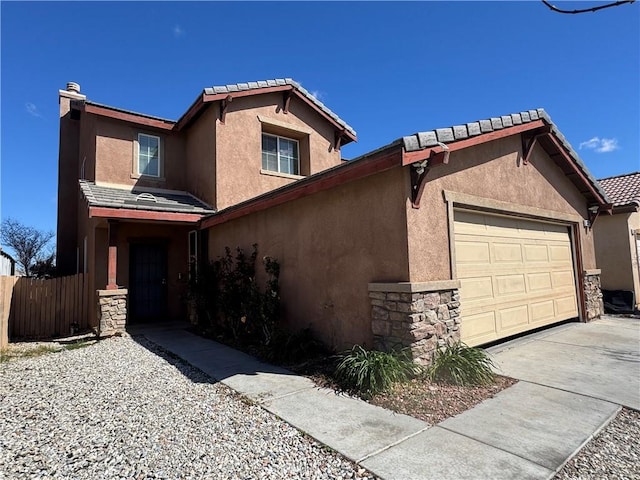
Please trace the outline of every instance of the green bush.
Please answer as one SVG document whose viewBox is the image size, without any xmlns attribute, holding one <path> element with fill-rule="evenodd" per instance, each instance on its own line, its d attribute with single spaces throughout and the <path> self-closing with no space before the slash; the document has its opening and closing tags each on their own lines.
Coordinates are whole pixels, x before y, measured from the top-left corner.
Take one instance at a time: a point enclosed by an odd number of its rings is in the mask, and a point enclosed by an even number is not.
<svg viewBox="0 0 640 480">
<path fill-rule="evenodd" d="M 334 375 L 335 379 L 340 386 L 346 390 L 355 392 L 364 397 L 369 397 L 387 391 L 393 384 L 406 381 L 421 373 L 421 367 L 412 361 L 407 351 L 395 352 L 384 352 L 366 349 L 356 344 L 350 351 L 345 352 L 338 356 L 338 363 Z"/>
<path fill-rule="evenodd" d="M 460 341 L 454 344 L 436 352 L 433 363 L 427 370 L 427 376 L 433 381 L 463 386 L 476 385 L 488 385 L 493 383 L 495 376 L 491 368 L 494 364 L 485 351 L 477 348 L 469 347 Z"/>
</svg>

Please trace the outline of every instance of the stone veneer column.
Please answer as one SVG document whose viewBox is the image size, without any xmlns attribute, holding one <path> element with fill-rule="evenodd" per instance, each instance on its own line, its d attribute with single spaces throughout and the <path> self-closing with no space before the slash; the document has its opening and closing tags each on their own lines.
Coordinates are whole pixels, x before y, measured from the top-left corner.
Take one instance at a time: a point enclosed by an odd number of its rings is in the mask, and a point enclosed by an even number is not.
<svg viewBox="0 0 640 480">
<path fill-rule="evenodd" d="M 109 336 L 124 332 L 126 327 L 127 311 L 127 289 L 114 289 L 110 290 L 97 290 L 98 302 L 98 335 L 101 337 Z"/>
<path fill-rule="evenodd" d="M 374 348 L 384 350 L 410 348 L 414 361 L 421 364 L 430 364 L 437 348 L 455 343 L 460 340 L 460 321 L 459 280 L 418 283 L 407 282 L 391 283 L 369 283 L 369 295 L 372 307 L 372 330 L 374 338 Z"/>
<path fill-rule="evenodd" d="M 583 280 L 586 309 L 586 316 L 585 321 L 590 321 L 599 317 L 604 314 L 604 306 L 602 297 L 600 277 L 601 270 L 597 269 L 592 270 L 585 270 L 583 274 Z"/>
</svg>

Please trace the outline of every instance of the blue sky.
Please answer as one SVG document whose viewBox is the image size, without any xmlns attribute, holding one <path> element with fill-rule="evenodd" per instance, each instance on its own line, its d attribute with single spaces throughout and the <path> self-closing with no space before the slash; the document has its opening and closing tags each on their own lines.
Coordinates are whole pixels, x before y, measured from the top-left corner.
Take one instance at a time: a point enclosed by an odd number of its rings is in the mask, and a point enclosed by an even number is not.
<svg viewBox="0 0 640 480">
<path fill-rule="evenodd" d="M 1 217 L 14 217 L 29 225 L 55 231 L 56 219 L 58 132 L 58 90 L 74 80 L 91 101 L 177 120 L 206 86 L 292 76 L 358 131 L 359 142 L 343 148 L 343 157 L 352 158 L 412 133 L 539 107 L 545 108 L 597 178 L 640 170 L 640 4 L 625 5 L 593 13 L 572 16 L 552 13 L 541 2 L 378 2 L 189 3 L 1 2 Z M 594 5 L 587 1 L 561 3 L 566 9 Z"/>
</svg>

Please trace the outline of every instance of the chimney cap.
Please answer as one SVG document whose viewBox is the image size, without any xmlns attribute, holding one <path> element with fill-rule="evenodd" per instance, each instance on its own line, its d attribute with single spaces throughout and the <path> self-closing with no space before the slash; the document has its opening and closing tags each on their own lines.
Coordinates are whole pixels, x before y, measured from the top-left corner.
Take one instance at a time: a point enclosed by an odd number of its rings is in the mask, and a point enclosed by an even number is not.
<svg viewBox="0 0 640 480">
<path fill-rule="evenodd" d="M 67 91 L 69 92 L 80 93 L 80 86 L 78 83 L 74 82 L 68 82 L 66 88 Z"/>
</svg>

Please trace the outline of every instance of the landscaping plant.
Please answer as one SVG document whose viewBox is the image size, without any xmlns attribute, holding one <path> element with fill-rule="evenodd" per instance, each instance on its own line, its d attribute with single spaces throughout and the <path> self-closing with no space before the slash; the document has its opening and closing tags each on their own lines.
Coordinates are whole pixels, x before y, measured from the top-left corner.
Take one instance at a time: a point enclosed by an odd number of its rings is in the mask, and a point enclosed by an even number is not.
<svg viewBox="0 0 640 480">
<path fill-rule="evenodd" d="M 495 366 L 486 352 L 481 349 L 470 347 L 460 341 L 456 343 L 436 352 L 432 365 L 427 369 L 427 375 L 432 381 L 457 385 L 461 386 L 480 385 L 488 385 L 493 383 L 495 376 L 491 367 Z"/>
<path fill-rule="evenodd" d="M 335 379 L 341 387 L 348 391 L 352 391 L 366 398 L 387 391 L 393 384 L 406 381 L 420 374 L 422 370 L 420 366 L 414 363 L 406 350 L 398 352 L 385 352 L 365 349 L 356 344 L 350 351 L 345 352 L 338 356 L 338 364 L 335 371 Z"/>
</svg>

